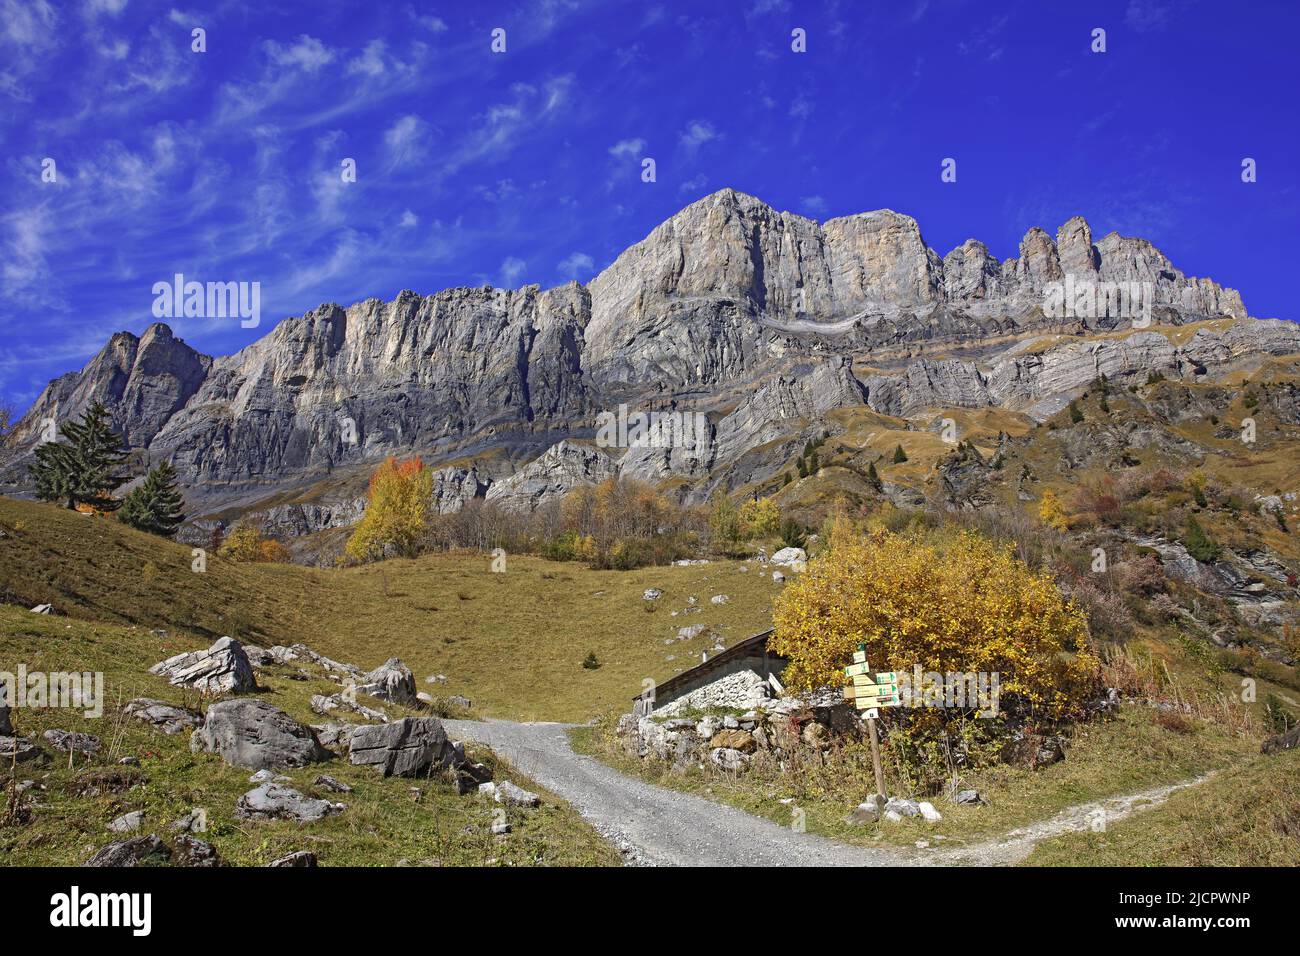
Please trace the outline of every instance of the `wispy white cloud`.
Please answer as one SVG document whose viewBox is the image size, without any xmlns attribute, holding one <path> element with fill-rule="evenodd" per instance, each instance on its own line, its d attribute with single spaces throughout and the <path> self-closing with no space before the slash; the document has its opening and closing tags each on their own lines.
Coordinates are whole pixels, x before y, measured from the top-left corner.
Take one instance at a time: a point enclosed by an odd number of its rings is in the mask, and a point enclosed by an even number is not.
<svg viewBox="0 0 1300 956">
<path fill-rule="evenodd" d="M 347 74 L 361 74 L 369 76 L 378 76 L 384 73 L 388 68 L 388 59 L 386 55 L 386 43 L 382 40 L 377 39 L 369 42 L 362 53 L 348 62 L 346 69 Z"/>
<path fill-rule="evenodd" d="M 702 146 L 719 138 L 719 134 L 711 122 L 705 120 L 691 120 L 679 135 L 679 141 L 682 147 L 690 154 L 696 153 Z"/>
<path fill-rule="evenodd" d="M 557 269 L 561 275 L 571 279 L 582 279 L 590 275 L 594 268 L 594 261 L 591 256 L 581 252 L 573 252 L 557 264 Z"/>
<path fill-rule="evenodd" d="M 419 117 L 413 114 L 407 114 L 396 120 L 385 132 L 384 141 L 388 156 L 388 169 L 411 163 L 423 157 L 427 149 L 428 125 Z"/>
<path fill-rule="evenodd" d="M 516 288 L 527 267 L 524 261 L 516 257 L 507 257 L 502 262 L 499 270 L 500 278 L 500 285 L 505 288 Z"/>
<path fill-rule="evenodd" d="M 827 203 L 823 197 L 819 195 L 804 196 L 800 201 L 801 207 L 814 217 L 821 217 L 825 215 L 828 209 Z"/>
<path fill-rule="evenodd" d="M 680 183 L 677 190 L 679 197 L 690 197 L 697 198 L 702 195 L 708 182 L 707 176 L 701 173 Z"/>
<path fill-rule="evenodd" d="M 1147 32 L 1163 29 L 1166 25 L 1172 12 L 1172 4 L 1163 2 L 1159 0 L 1129 0 L 1125 13 L 1125 24 L 1138 32 Z"/>
<path fill-rule="evenodd" d="M 336 52 L 317 39 L 307 34 L 302 34 L 291 44 L 280 44 L 272 40 L 265 41 L 264 47 L 270 61 L 280 67 L 298 68 L 310 73 L 314 73 L 335 60 Z"/>
<path fill-rule="evenodd" d="M 627 138 L 619 141 L 609 148 L 609 154 L 619 159 L 634 158 L 639 158 L 643 155 L 646 144 L 645 140 L 641 138 Z"/>
<path fill-rule="evenodd" d="M 46 288 L 49 271 L 46 257 L 47 237 L 52 225 L 52 218 L 47 207 L 43 204 L 15 211 L 3 218 L 4 260 L 0 275 L 4 296 L 31 305 L 50 304 L 52 300 L 51 291 Z"/>
</svg>

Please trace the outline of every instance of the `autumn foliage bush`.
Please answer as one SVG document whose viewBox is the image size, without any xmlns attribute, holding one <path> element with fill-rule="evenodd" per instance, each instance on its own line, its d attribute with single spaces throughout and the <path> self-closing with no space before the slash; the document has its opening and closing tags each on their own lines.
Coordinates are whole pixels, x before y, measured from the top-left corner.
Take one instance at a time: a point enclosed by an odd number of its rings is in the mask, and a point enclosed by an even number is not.
<svg viewBox="0 0 1300 956">
<path fill-rule="evenodd" d="M 380 558 L 390 551 L 402 556 L 410 556 L 416 553 L 427 523 L 433 476 L 418 457 L 402 461 L 390 456 L 372 475 L 369 487 L 367 508 L 346 546 L 346 555 L 353 560 L 362 561 Z"/>
<path fill-rule="evenodd" d="M 918 663 L 923 671 L 999 673 L 1002 708 L 1052 720 L 1077 713 L 1095 684 L 1099 664 L 1090 643 L 1085 613 L 1062 594 L 1048 573 L 1033 571 L 1015 556 L 1013 550 L 972 532 L 891 532 L 880 528 L 861 534 L 839 523 L 826 549 L 776 600 L 770 649 L 792 661 L 782 676 L 788 685 L 799 688 L 844 684 L 843 672 L 858 644 L 865 644 L 869 662 L 881 670 L 911 671 Z"/>
<path fill-rule="evenodd" d="M 252 524 L 240 524 L 225 535 L 217 551 L 219 557 L 238 562 L 259 562 L 282 563 L 287 562 L 290 557 L 288 550 L 281 542 L 265 536 L 257 526 Z"/>
</svg>

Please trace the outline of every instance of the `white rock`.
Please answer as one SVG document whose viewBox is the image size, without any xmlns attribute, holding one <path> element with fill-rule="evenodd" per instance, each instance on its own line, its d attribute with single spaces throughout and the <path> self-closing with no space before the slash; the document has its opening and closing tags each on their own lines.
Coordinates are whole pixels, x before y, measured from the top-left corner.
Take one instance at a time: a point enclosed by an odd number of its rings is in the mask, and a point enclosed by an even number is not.
<svg viewBox="0 0 1300 956">
<path fill-rule="evenodd" d="M 793 566 L 798 562 L 802 563 L 807 561 L 807 553 L 801 548 L 786 547 L 781 549 L 771 556 L 769 563 L 780 566 Z"/>
<path fill-rule="evenodd" d="M 145 814 L 143 810 L 135 810 L 122 815 L 111 821 L 107 827 L 111 832 L 120 833 L 126 833 L 133 832 L 139 829 L 143 822 Z"/>
<path fill-rule="evenodd" d="M 926 821 L 931 823 L 938 822 L 942 819 L 942 816 L 932 804 L 928 802 L 919 802 L 918 807 L 921 815 Z"/>
<path fill-rule="evenodd" d="M 724 594 L 718 594 L 720 595 L 715 595 L 710 599 L 712 604 L 717 605 L 723 605 L 729 603 L 729 596 Z"/>
<path fill-rule="evenodd" d="M 735 771 L 744 767 L 748 759 L 741 751 L 730 748 L 715 748 L 710 753 L 710 759 L 717 766 L 725 770 Z"/>
<path fill-rule="evenodd" d="M 514 806 L 533 807 L 538 806 L 540 799 L 537 794 L 527 791 L 508 781 L 503 781 L 496 789 L 494 795 L 496 802 Z"/>
</svg>

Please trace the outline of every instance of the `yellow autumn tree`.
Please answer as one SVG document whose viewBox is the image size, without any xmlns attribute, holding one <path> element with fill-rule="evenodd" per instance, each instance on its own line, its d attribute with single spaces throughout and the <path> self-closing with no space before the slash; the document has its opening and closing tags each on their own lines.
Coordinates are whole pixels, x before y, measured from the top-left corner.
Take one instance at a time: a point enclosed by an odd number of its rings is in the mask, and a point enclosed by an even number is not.
<svg viewBox="0 0 1300 956">
<path fill-rule="evenodd" d="M 1040 501 L 1038 513 L 1040 520 L 1049 527 L 1058 531 L 1066 531 L 1069 527 L 1069 521 L 1057 496 L 1051 488 L 1045 490 Z"/>
<path fill-rule="evenodd" d="M 432 475 L 419 458 L 400 461 L 394 457 L 390 457 L 374 471 L 370 481 L 367 507 L 346 547 L 346 554 L 354 560 L 365 561 L 381 558 L 390 549 L 403 556 L 413 556 L 427 524 L 432 488 Z"/>
<path fill-rule="evenodd" d="M 740 520 L 748 537 L 764 537 L 776 533 L 780 526 L 781 512 L 776 502 L 768 497 L 746 500 L 740 509 Z"/>
<path fill-rule="evenodd" d="M 264 536 L 259 528 L 255 524 L 241 523 L 229 532 L 224 538 L 217 552 L 218 556 L 237 562 L 288 562 L 289 553 L 285 546 L 275 539 Z"/>
<path fill-rule="evenodd" d="M 828 548 L 777 597 L 770 649 L 792 661 L 782 677 L 789 686 L 800 688 L 844 684 L 843 669 L 860 643 L 865 644 L 869 662 L 880 670 L 911 670 L 998 673 L 1002 702 L 1054 717 L 1076 711 L 1093 683 L 1099 665 L 1089 642 L 1085 614 L 1063 596 L 1049 575 L 1032 571 L 1005 548 L 971 532 L 954 535 L 897 534 L 879 528 L 866 535 L 848 535 L 839 528 Z"/>
</svg>

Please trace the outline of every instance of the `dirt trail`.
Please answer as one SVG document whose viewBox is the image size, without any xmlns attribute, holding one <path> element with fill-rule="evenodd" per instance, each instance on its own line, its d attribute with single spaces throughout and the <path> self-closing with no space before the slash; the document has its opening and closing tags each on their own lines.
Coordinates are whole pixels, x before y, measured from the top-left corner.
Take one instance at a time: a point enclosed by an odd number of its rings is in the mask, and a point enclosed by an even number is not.
<svg viewBox="0 0 1300 956">
<path fill-rule="evenodd" d="M 591 757 L 574 753 L 567 734 L 568 724 L 491 721 L 444 721 L 451 737 L 485 744 L 533 779 L 572 804 L 590 824 L 622 851 L 630 863 L 645 865 L 711 866 L 859 866 L 1006 865 L 1024 858 L 1038 841 L 1070 831 L 1088 829 L 1099 810 L 1105 813 L 1108 825 L 1139 809 L 1162 802 L 1171 792 L 1202 782 L 1205 778 L 1067 809 L 1051 819 L 981 843 L 959 848 L 927 850 L 853 847 L 814 834 L 802 833 L 711 800 L 649 784 L 621 773 Z"/>
</svg>

